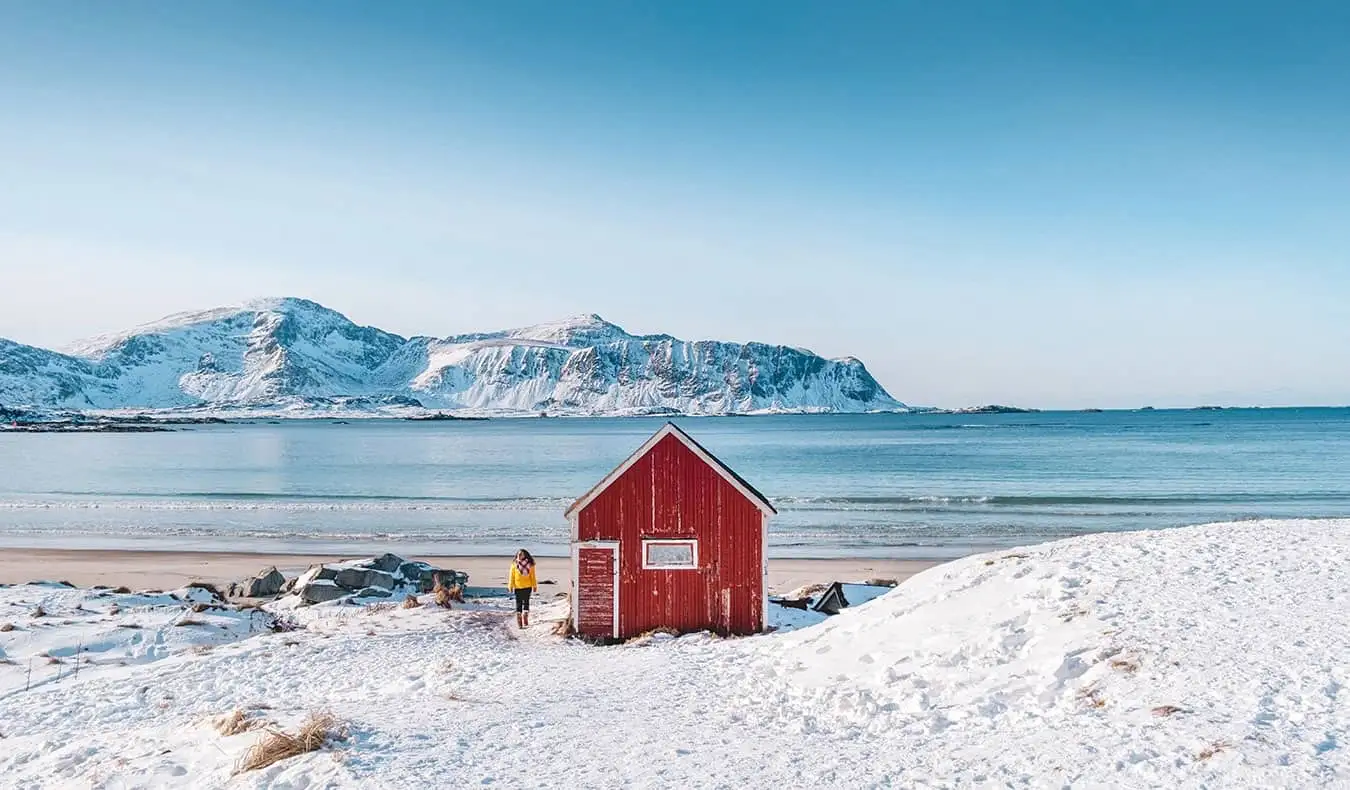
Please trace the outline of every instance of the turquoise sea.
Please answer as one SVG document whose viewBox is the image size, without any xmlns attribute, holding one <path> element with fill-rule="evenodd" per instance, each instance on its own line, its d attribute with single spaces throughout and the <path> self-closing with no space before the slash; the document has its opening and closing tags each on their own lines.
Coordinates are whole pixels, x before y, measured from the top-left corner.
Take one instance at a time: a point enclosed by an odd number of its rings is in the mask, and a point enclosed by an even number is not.
<svg viewBox="0 0 1350 790">
<path fill-rule="evenodd" d="M 769 496 L 782 512 L 770 525 L 773 556 L 852 556 L 941 558 L 1095 531 L 1151 529 L 1229 519 L 1350 516 L 1350 409 L 1316 408 L 953 415 L 780 416 L 676 419 L 691 434 Z M 165 434 L 0 434 L 0 546 L 177 549 L 321 552 L 488 553 L 528 545 L 546 555 L 566 552 L 565 507 L 662 425 L 662 420 L 625 418 L 462 421 L 300 420 L 191 426 Z"/>
</svg>

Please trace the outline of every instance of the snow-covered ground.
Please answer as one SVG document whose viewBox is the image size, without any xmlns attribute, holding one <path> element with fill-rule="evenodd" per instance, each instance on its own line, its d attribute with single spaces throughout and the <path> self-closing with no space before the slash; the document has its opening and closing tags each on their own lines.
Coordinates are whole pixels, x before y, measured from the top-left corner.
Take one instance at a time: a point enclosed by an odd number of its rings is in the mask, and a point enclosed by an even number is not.
<svg viewBox="0 0 1350 790">
<path fill-rule="evenodd" d="M 964 559 L 920 574 L 882 598 L 788 633 L 725 640 L 704 635 L 649 639 L 619 647 L 593 647 L 552 636 L 549 621 L 566 613 L 563 600 L 538 606 L 535 628 L 518 633 L 505 609 L 488 604 L 445 610 L 319 606 L 293 611 L 304 631 L 251 634 L 236 625 L 178 626 L 146 623 L 143 631 L 162 635 L 220 633 L 212 644 L 170 645 L 161 655 L 120 643 L 102 652 L 108 660 L 128 650 L 126 665 L 111 659 L 24 691 L 20 674 L 32 650 L 60 648 L 62 622 L 78 639 L 94 641 L 103 604 L 70 591 L 26 586 L 0 590 L 0 622 L 14 622 L 0 644 L 15 664 L 0 666 L 0 787 L 411 787 L 415 786 L 738 787 L 1350 787 L 1350 592 L 1350 521 L 1248 522 L 1141 533 L 1098 535 Z M 234 775 L 235 764 L 259 733 L 221 736 L 210 719 L 237 709 L 289 728 L 316 709 L 330 711 L 346 725 L 346 739 L 257 772 Z M 50 606 L 41 630 L 24 611 L 43 594 Z"/>
</svg>

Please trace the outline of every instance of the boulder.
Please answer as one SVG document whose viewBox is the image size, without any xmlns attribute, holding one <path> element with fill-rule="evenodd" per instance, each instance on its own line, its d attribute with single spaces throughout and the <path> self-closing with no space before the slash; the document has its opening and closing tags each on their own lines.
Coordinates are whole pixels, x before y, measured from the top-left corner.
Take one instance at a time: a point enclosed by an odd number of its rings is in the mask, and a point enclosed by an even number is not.
<svg viewBox="0 0 1350 790">
<path fill-rule="evenodd" d="M 386 553 L 364 565 L 389 574 L 396 574 L 405 562 L 403 558 L 390 553 Z"/>
<path fill-rule="evenodd" d="M 353 567 L 338 569 L 333 581 L 338 585 L 349 590 L 358 590 L 370 587 L 379 587 L 387 589 L 392 589 L 396 586 L 394 578 L 391 574 L 373 568 Z"/>
<path fill-rule="evenodd" d="M 367 598 L 374 597 L 383 598 L 392 596 L 391 590 L 378 587 L 368 587 L 363 589 L 355 595 L 361 598 Z"/>
<path fill-rule="evenodd" d="M 337 573 L 337 569 L 326 565 L 312 565 L 301 578 L 305 578 L 309 580 L 331 580 L 335 578 Z"/>
<path fill-rule="evenodd" d="M 344 590 L 331 580 L 325 579 L 311 581 L 299 592 L 304 600 L 309 603 L 321 603 L 338 599 L 350 594 L 349 590 Z"/>
<path fill-rule="evenodd" d="M 244 580 L 234 587 L 239 597 L 254 598 L 272 597 L 279 594 L 286 583 L 286 578 L 275 566 L 265 569 L 254 577 Z"/>
<path fill-rule="evenodd" d="M 401 564 L 398 570 L 398 574 L 411 584 L 419 584 L 423 578 L 429 578 L 429 575 L 433 568 L 430 564 L 418 561 L 409 561 Z"/>
</svg>

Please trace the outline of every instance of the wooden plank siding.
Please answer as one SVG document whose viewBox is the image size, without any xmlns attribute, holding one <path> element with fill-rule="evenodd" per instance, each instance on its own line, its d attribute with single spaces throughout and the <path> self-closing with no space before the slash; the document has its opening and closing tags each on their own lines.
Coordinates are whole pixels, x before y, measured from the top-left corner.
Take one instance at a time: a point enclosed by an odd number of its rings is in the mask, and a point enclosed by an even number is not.
<svg viewBox="0 0 1350 790">
<path fill-rule="evenodd" d="M 748 634 L 761 630 L 764 615 L 763 540 L 763 510 L 674 435 L 666 435 L 577 513 L 577 541 L 619 541 L 619 638 L 627 638 L 662 626 L 683 631 L 710 630 L 723 634 Z M 698 569 L 643 569 L 643 538 L 664 539 L 694 539 L 698 541 Z M 582 607 L 587 593 L 585 584 L 578 587 Z"/>
</svg>

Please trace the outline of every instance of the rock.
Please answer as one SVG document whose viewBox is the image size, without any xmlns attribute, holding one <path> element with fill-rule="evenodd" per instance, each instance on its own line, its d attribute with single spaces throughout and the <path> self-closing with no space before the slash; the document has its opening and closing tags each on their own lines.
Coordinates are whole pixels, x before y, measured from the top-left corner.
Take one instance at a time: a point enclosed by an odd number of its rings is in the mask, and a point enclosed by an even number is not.
<svg viewBox="0 0 1350 790">
<path fill-rule="evenodd" d="M 304 587 L 300 594 L 307 603 L 321 603 L 338 599 L 348 595 L 349 591 L 343 589 L 331 580 L 325 579 L 312 581 Z"/>
<path fill-rule="evenodd" d="M 286 580 L 281 589 L 282 593 L 288 593 L 293 591 L 299 577 L 293 577 Z"/>
<path fill-rule="evenodd" d="M 393 589 L 395 585 L 394 577 L 390 574 L 373 568 L 349 567 L 338 570 L 333 580 L 338 585 L 349 590 L 357 590 L 369 587 L 381 587 L 387 589 Z"/>
<path fill-rule="evenodd" d="M 337 573 L 337 569 L 324 565 L 312 565 L 301 578 L 308 577 L 309 580 L 331 580 L 335 579 Z"/>
<path fill-rule="evenodd" d="M 392 574 L 396 573 L 405 562 L 403 558 L 390 553 L 386 553 L 367 564 L 367 566 L 386 573 Z"/>
<path fill-rule="evenodd" d="M 275 566 L 265 569 L 251 579 L 243 580 L 238 587 L 241 591 L 238 597 L 257 598 L 272 597 L 278 595 L 286 583 L 286 578 Z"/>
<path fill-rule="evenodd" d="M 432 566 L 427 563 L 418 561 L 411 561 L 402 563 L 398 570 L 398 574 L 404 578 L 407 582 L 414 584 L 421 582 L 424 577 L 429 578 L 429 574 L 433 570 Z"/>
<path fill-rule="evenodd" d="M 376 597 L 383 598 L 392 596 L 391 590 L 378 587 L 367 587 L 357 593 L 357 597 L 363 598 Z"/>
</svg>

